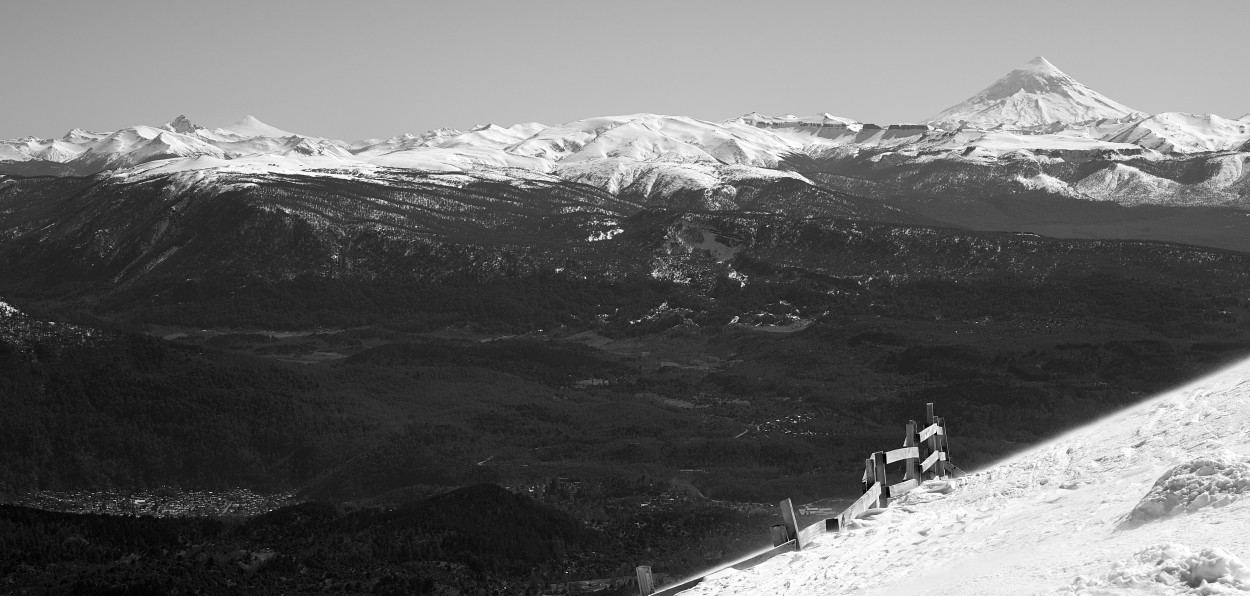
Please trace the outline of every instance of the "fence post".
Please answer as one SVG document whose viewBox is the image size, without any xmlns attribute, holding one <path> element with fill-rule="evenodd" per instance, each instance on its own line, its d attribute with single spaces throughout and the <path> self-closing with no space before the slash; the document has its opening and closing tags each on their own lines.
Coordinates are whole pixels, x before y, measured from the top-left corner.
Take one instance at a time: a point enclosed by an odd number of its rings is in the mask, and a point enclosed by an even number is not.
<svg viewBox="0 0 1250 596">
<path fill-rule="evenodd" d="M 788 541 L 787 530 L 783 524 L 777 524 L 772 526 L 771 527 L 771 533 L 773 545 L 775 547 L 779 546 Z"/>
<path fill-rule="evenodd" d="M 938 435 L 933 435 L 928 438 L 926 442 L 927 451 L 926 458 L 933 453 L 940 450 L 938 446 Z M 934 403 L 926 403 L 926 428 L 935 423 L 934 408 Z M 931 477 L 937 477 L 940 469 L 940 465 L 938 465 L 930 472 L 934 475 Z"/>
<path fill-rule="evenodd" d="M 936 422 L 942 430 L 939 442 L 940 448 L 945 454 L 946 460 L 940 463 L 940 467 L 943 473 L 943 477 L 947 476 L 950 472 L 949 465 L 950 467 L 949 439 L 946 433 L 945 421 L 944 417 L 937 417 Z"/>
<path fill-rule="evenodd" d="M 881 496 L 879 497 L 877 506 L 881 508 L 888 507 L 889 500 L 888 493 L 888 486 L 886 474 L 886 462 L 885 453 L 880 451 L 873 454 L 875 477 L 875 482 L 880 485 L 881 491 Z"/>
<path fill-rule="evenodd" d="M 906 437 L 904 442 L 903 447 L 917 447 L 916 439 L 917 433 L 916 423 L 914 420 L 907 423 Z M 914 458 L 908 458 L 905 462 L 905 466 L 904 481 L 918 478 L 918 460 Z"/>
<path fill-rule="evenodd" d="M 865 467 L 863 487 L 865 493 L 874 484 L 876 476 L 874 469 L 874 459 L 870 457 L 865 459 Z"/>
<path fill-rule="evenodd" d="M 797 523 L 797 519 L 792 504 L 791 499 L 787 498 L 779 503 L 787 535 L 787 541 L 791 540 L 795 540 L 796 544 L 796 550 L 799 550 L 798 537 L 799 529 Z"/>
<path fill-rule="evenodd" d="M 654 593 L 654 581 L 650 565 L 636 567 L 637 578 L 640 596 L 648 596 Z"/>
</svg>

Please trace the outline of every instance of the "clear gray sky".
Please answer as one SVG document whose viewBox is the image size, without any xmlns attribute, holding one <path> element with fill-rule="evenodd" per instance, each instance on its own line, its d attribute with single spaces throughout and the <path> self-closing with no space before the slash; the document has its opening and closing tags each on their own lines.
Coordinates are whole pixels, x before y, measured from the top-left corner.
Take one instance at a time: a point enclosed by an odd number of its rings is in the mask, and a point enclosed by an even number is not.
<svg viewBox="0 0 1250 596">
<path fill-rule="evenodd" d="M 655 112 L 718 120 L 753 111 L 769 114 L 827 112 L 863 121 L 886 123 L 922 120 L 972 95 L 1012 69 L 1041 54 L 1070 75 L 1119 102 L 1147 112 L 1184 111 L 1238 117 L 1250 111 L 1250 77 L 1245 73 L 1250 2 L 1117 1 L 773 1 L 763 2 L 671 0 L 471 1 L 107 1 L 7 0 L 0 5 L 0 138 L 60 136 L 73 127 L 108 131 L 135 124 L 160 124 L 182 114 L 207 127 L 223 126 L 249 113 L 282 129 L 349 140 L 489 122 L 506 125 L 527 120 L 553 124 L 596 115 Z"/>
</svg>

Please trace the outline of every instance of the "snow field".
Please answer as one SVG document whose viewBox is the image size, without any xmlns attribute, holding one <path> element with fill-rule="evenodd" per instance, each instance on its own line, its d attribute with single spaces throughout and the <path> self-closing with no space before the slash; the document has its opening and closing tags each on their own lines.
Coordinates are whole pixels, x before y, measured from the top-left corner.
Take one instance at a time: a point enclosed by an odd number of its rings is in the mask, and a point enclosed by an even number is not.
<svg viewBox="0 0 1250 596">
<path fill-rule="evenodd" d="M 722 571 L 682 594 L 754 595 L 915 594 L 1004 595 L 1027 594 L 1215 594 L 1250 592 L 1244 559 L 1250 551 L 1250 499 L 1241 498 L 1250 458 L 1250 360 L 1071 432 L 969 476 L 945 483 L 930 481 L 879 511 L 872 511 L 842 532 L 821 535 L 803 551 L 781 555 L 747 571 Z M 1125 523 L 1143 503 L 1163 502 L 1166 515 Z"/>
</svg>

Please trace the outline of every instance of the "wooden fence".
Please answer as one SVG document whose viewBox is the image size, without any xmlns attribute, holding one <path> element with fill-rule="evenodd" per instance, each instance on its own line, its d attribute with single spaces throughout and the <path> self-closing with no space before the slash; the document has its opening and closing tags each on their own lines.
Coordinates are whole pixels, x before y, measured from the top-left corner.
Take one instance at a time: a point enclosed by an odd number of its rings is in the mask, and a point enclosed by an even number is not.
<svg viewBox="0 0 1250 596">
<path fill-rule="evenodd" d="M 903 447 L 885 452 L 876 452 L 866 459 L 863 480 L 864 492 L 862 496 L 838 515 L 821 520 L 804 528 L 799 529 L 793 505 L 790 499 L 781 500 L 779 507 L 783 523 L 772 526 L 773 548 L 711 570 L 699 576 L 656 590 L 650 566 L 639 566 L 636 570 L 640 596 L 671 596 L 696 586 L 708 576 L 729 568 L 744 570 L 760 564 L 782 553 L 801 550 L 821 534 L 845 529 L 850 522 L 870 510 L 888 507 L 890 500 L 917 488 L 924 479 L 963 475 L 963 471 L 950 463 L 948 437 L 944 418 L 934 416 L 934 405 L 929 402 L 926 406 L 926 426 L 918 431 L 916 421 L 907 422 Z M 887 465 L 902 462 L 904 467 L 901 482 L 888 484 Z"/>
</svg>

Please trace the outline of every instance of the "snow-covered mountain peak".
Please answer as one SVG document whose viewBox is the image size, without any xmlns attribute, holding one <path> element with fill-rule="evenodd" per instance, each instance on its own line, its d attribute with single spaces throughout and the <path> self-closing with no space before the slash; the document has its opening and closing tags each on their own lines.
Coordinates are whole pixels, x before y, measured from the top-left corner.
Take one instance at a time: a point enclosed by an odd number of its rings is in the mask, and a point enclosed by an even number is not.
<svg viewBox="0 0 1250 596">
<path fill-rule="evenodd" d="M 192 122 L 184 115 L 179 115 L 174 119 L 164 124 L 159 128 L 182 134 L 194 134 L 200 130 L 204 130 L 204 127 L 197 125 Z"/>
<path fill-rule="evenodd" d="M 82 144 L 98 140 L 108 136 L 109 133 L 101 133 L 89 131 L 79 128 L 74 128 L 64 135 L 61 140 L 69 143 Z"/>
<path fill-rule="evenodd" d="M 295 133 L 289 132 L 269 125 L 250 115 L 248 115 L 240 120 L 219 130 L 235 134 L 240 137 L 248 138 L 257 137 L 284 138 L 292 136 L 296 136 Z"/>
<path fill-rule="evenodd" d="M 1041 74 L 1068 76 L 1042 56 L 1037 56 L 1018 70 L 1027 70 Z"/>
<path fill-rule="evenodd" d="M 934 116 L 929 122 L 943 128 L 953 129 L 963 126 L 984 129 L 1041 130 L 1102 120 L 1124 120 L 1145 117 L 1144 113 L 1114 101 L 1084 85 L 1057 68 L 1043 57 L 1038 57 L 1021 67 L 1012 71 L 972 97 Z"/>
</svg>

